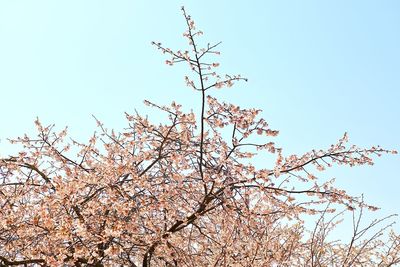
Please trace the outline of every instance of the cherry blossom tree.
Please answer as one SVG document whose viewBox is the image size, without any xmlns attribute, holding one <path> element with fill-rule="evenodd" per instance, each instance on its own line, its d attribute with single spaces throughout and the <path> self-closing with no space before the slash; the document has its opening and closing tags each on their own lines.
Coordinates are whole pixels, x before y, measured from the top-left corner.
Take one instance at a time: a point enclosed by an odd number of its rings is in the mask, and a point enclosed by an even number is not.
<svg viewBox="0 0 400 267">
<path fill-rule="evenodd" d="M 313 150 L 302 155 L 286 155 L 272 140 L 277 134 L 260 115 L 260 110 L 254 108 L 244 109 L 213 97 L 212 90 L 230 87 L 235 83 L 248 81 L 239 75 L 220 75 L 217 71 L 219 64 L 213 59 L 219 55 L 216 43 L 200 47 L 198 40 L 203 33 L 197 29 L 193 19 L 182 9 L 187 28 L 183 35 L 189 43 L 188 50 L 172 50 L 154 41 L 154 46 L 167 56 L 166 65 L 184 63 L 191 69 L 184 82 L 199 96 L 201 107 L 199 111 L 185 111 L 181 105 L 174 102 L 164 106 L 146 100 L 146 104 L 165 113 L 165 123 L 155 124 L 140 114 L 126 114 L 127 127 L 119 132 L 108 130 L 97 118 L 98 130 L 86 144 L 67 138 L 67 129 L 57 132 L 52 125 L 44 127 L 39 120 L 35 121 L 38 132 L 36 137 L 24 136 L 11 141 L 22 146 L 19 154 L 0 159 L 0 266 L 269 266 L 393 266 L 400 263 L 400 237 L 389 229 L 385 218 L 363 226 L 361 220 L 364 209 L 377 209 L 335 187 L 334 181 L 320 178 L 322 170 L 337 165 L 373 165 L 373 157 L 386 153 L 397 153 L 380 147 L 362 148 L 348 144 L 347 134 L 325 150 Z M 353 213 L 353 234 L 348 243 L 334 240 L 328 234 L 339 224 L 342 212 Z M 257 154 L 274 156 L 276 160 L 266 164 L 265 168 L 256 168 L 252 161 Z M 318 216 L 314 229 L 306 229 L 303 219 L 309 216 Z M 382 233 L 389 233 L 382 239 Z M 344 209 L 341 213 L 336 207 Z"/>
</svg>

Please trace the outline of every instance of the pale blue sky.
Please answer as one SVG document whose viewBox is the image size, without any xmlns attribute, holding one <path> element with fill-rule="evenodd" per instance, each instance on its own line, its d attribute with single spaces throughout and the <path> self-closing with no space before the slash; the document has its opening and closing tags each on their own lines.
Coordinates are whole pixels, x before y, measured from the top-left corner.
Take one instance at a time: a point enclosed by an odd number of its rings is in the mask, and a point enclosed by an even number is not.
<svg viewBox="0 0 400 267">
<path fill-rule="evenodd" d="M 96 128 L 91 114 L 95 115 L 110 127 L 120 128 L 124 126 L 123 112 L 137 109 L 143 113 L 152 112 L 141 105 L 144 98 L 162 104 L 175 100 L 189 107 L 198 108 L 198 100 L 192 91 L 183 85 L 183 67 L 171 68 L 163 64 L 165 58 L 149 44 L 153 39 L 175 48 L 181 48 L 185 41 L 181 38 L 185 26 L 179 7 L 184 4 L 205 34 L 203 40 L 213 42 L 222 41 L 220 61 L 222 71 L 244 74 L 250 82 L 218 93 L 224 99 L 245 106 L 262 108 L 271 126 L 282 131 L 277 141 L 288 153 L 301 153 L 314 148 L 327 147 L 347 131 L 351 142 L 362 146 L 379 145 L 400 150 L 400 1 L 343 0 L 329 1 L 129 1 L 73 0 L 63 1 L 0 0 L 0 13 L 0 155 L 9 154 L 12 150 L 5 138 L 32 132 L 34 119 L 37 115 L 46 124 L 54 123 L 60 128 L 69 124 L 71 136 L 84 140 Z M 368 201 L 383 208 L 382 214 L 399 213 L 400 159 L 399 155 L 380 157 L 374 167 L 335 169 L 328 174 L 338 178 L 337 184 L 354 194 L 364 193 Z"/>
</svg>

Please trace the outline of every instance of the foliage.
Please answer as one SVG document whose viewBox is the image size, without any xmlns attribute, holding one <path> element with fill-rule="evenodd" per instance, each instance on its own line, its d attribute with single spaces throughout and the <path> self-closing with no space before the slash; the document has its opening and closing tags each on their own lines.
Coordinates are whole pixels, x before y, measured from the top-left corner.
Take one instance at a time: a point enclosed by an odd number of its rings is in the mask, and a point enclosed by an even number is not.
<svg viewBox="0 0 400 267">
<path fill-rule="evenodd" d="M 189 51 L 175 51 L 165 47 L 160 43 L 152 43 L 170 58 L 165 63 L 172 65 L 182 62 L 189 66 L 192 73 L 185 77 L 186 84 L 200 94 L 201 108 L 198 113 L 184 112 L 181 105 L 174 103 L 168 106 L 162 106 L 146 101 L 149 106 L 159 109 L 167 115 L 166 122 L 158 125 L 151 123 L 147 117 L 137 114 L 125 114 L 129 126 L 120 133 L 108 130 L 98 120 L 99 131 L 86 143 L 66 140 L 67 131 L 55 132 L 52 126 L 45 127 L 37 120 L 38 137 L 25 136 L 12 141 L 23 145 L 23 150 L 17 155 L 0 160 L 0 266 L 23 265 L 60 266 L 390 266 L 400 262 L 400 237 L 391 231 L 385 243 L 379 238 L 386 228 L 380 228 L 368 235 L 368 231 L 383 220 L 375 221 L 363 228 L 360 223 L 363 210 L 375 208 L 335 187 L 332 180 L 323 182 L 314 174 L 334 165 L 372 165 L 372 156 L 395 152 L 376 147 L 366 149 L 347 145 L 347 134 L 327 150 L 314 150 L 302 155 L 286 155 L 270 140 L 279 133 L 271 128 L 265 120 L 258 117 L 260 109 L 243 109 L 236 105 L 223 102 L 207 94 L 212 90 L 231 86 L 237 81 L 248 81 L 239 75 L 218 75 L 216 70 L 220 64 L 206 58 L 218 55 L 217 44 L 200 48 L 196 40 L 202 35 L 189 15 L 182 9 L 188 27 L 183 36 L 189 41 Z M 334 204 L 349 209 L 354 215 L 354 233 L 349 244 L 327 239 L 328 233 L 339 223 Z M 251 162 L 256 153 L 271 153 L 276 155 L 276 162 L 268 168 L 256 168 Z M 301 216 L 318 215 L 319 219 L 311 231 L 306 230 Z"/>
</svg>

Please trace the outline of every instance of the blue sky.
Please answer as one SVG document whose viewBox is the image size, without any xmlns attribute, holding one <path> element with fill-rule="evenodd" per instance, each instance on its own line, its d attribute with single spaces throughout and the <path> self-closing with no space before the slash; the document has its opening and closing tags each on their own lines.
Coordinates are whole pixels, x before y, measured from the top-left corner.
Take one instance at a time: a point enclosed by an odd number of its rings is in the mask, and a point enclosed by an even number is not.
<svg viewBox="0 0 400 267">
<path fill-rule="evenodd" d="M 346 130 L 349 134 L 350 142 L 362 146 L 380 145 L 392 149 L 400 149 L 400 1 L 378 1 L 205 1 L 111 1 L 89 0 L 83 1 L 1 0 L 0 8 L 0 155 L 6 155 L 13 151 L 6 138 L 33 132 L 33 121 L 37 116 L 46 124 L 55 123 L 58 128 L 69 126 L 71 136 L 84 140 L 96 129 L 92 113 L 111 128 L 121 129 L 124 125 L 123 111 L 131 112 L 136 108 L 142 113 L 152 113 L 141 103 L 145 98 L 161 104 L 175 100 L 189 108 L 197 108 L 199 103 L 193 91 L 183 85 L 184 67 L 169 67 L 164 64 L 165 58 L 149 44 L 153 39 L 173 48 L 181 48 L 186 42 L 181 38 L 185 25 L 179 9 L 183 4 L 205 34 L 203 38 L 206 42 L 222 41 L 220 61 L 222 73 L 240 73 L 249 78 L 249 82 L 216 93 L 219 97 L 246 107 L 257 107 L 264 110 L 263 115 L 273 128 L 281 130 L 276 142 L 288 153 L 301 153 L 316 148 L 324 148 L 335 142 Z M 383 208 L 377 215 L 399 213 L 400 157 L 391 155 L 377 159 L 375 166 L 363 168 L 336 168 L 326 175 L 337 176 L 337 184 L 356 196 L 364 192 L 367 201 Z"/>
</svg>

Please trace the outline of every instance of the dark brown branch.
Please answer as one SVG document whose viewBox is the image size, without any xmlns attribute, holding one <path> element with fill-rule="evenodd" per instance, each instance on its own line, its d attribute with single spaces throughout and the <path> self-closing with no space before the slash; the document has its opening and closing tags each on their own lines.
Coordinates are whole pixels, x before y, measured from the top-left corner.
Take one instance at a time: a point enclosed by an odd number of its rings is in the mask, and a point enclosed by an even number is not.
<svg viewBox="0 0 400 267">
<path fill-rule="evenodd" d="M 2 266 L 13 266 L 22 265 L 26 266 L 28 264 L 36 264 L 45 265 L 45 260 L 41 259 L 33 259 L 21 260 L 17 260 L 13 261 L 9 260 L 2 256 L 0 256 L 0 260 L 2 263 L 1 267 Z"/>
</svg>

